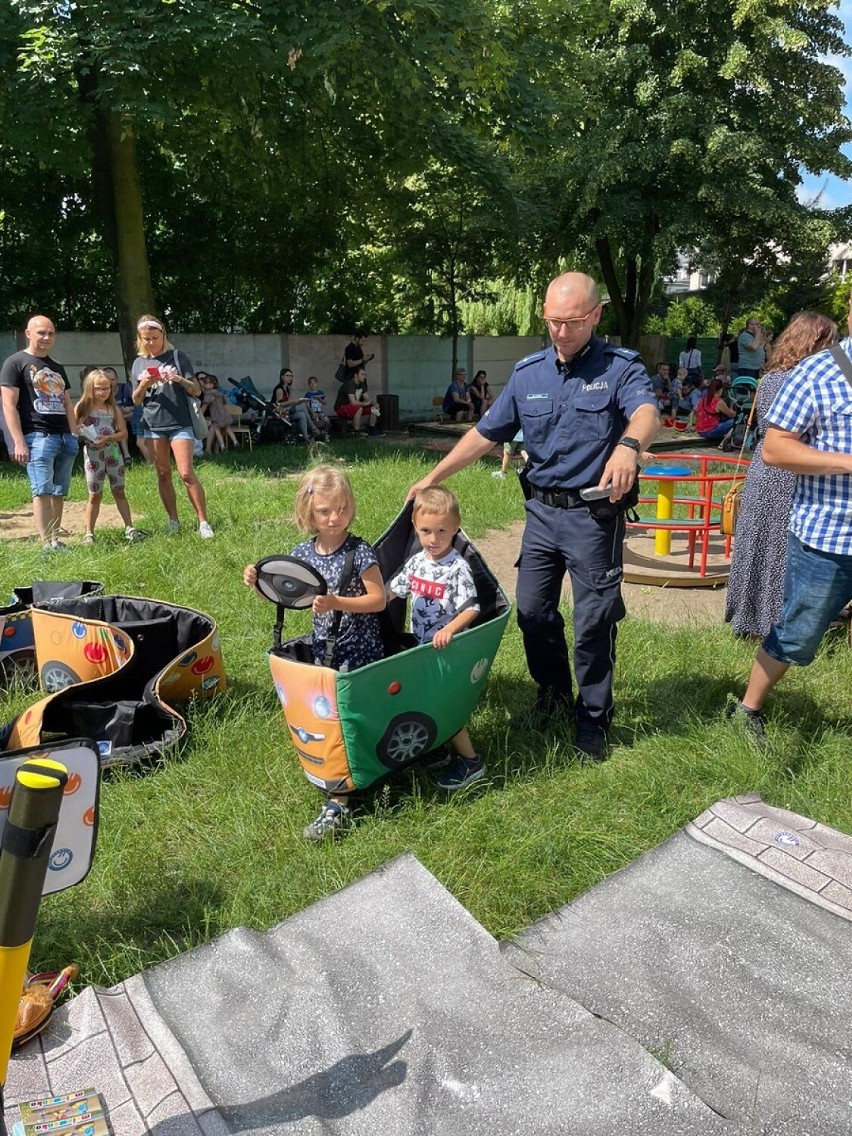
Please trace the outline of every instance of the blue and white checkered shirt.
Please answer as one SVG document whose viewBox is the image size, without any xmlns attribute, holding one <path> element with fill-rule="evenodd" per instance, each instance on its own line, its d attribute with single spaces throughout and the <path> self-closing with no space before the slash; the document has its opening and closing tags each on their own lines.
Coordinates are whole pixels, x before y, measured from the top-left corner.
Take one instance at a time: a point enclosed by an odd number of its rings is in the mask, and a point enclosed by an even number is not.
<svg viewBox="0 0 852 1136">
<path fill-rule="evenodd" d="M 829 351 L 825 350 L 804 360 L 793 369 L 781 387 L 767 414 L 766 422 L 785 431 L 800 435 L 803 442 L 819 451 L 852 454 L 852 387 L 833 359 Z M 789 525 L 789 529 L 802 543 L 825 552 L 844 555 L 852 555 L 852 474 L 822 475 L 799 474 L 796 479 Z M 852 357 L 852 338 L 845 338 L 840 345 L 847 355 Z"/>
</svg>

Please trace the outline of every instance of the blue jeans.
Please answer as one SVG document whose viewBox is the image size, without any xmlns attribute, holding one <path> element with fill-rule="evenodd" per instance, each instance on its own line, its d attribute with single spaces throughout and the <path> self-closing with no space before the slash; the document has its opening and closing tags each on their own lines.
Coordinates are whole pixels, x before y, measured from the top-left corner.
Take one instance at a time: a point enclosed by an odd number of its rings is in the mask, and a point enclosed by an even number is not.
<svg viewBox="0 0 852 1136">
<path fill-rule="evenodd" d="M 733 427 L 735 419 L 731 418 L 719 422 L 710 430 L 699 435 L 706 440 L 718 440 L 724 437 Z"/>
<path fill-rule="evenodd" d="M 852 596 L 852 555 L 826 553 L 802 544 L 794 534 L 787 532 L 787 562 L 784 582 L 783 607 L 779 620 L 774 624 L 761 645 L 767 654 L 778 662 L 802 667 L 811 663 L 828 626 Z"/>
<path fill-rule="evenodd" d="M 33 497 L 40 496 L 53 496 L 66 497 L 69 491 L 72 467 L 79 449 L 78 442 L 70 433 L 56 434 L 46 434 L 35 432 L 24 435 L 30 454 L 30 459 L 26 467 Z"/>
</svg>

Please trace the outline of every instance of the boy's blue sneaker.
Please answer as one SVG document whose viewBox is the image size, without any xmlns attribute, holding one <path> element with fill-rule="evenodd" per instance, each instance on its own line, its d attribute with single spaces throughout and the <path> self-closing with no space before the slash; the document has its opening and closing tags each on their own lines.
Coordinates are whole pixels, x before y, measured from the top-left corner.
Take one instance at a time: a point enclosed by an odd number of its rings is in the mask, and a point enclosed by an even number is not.
<svg viewBox="0 0 852 1136">
<path fill-rule="evenodd" d="M 478 755 L 473 759 L 469 760 L 459 756 L 452 761 L 437 782 L 439 787 L 447 791 L 453 791 L 473 783 L 482 777 L 485 771 L 482 759 Z"/>
<path fill-rule="evenodd" d="M 343 831 L 351 825 L 351 810 L 346 806 L 338 802 L 330 800 L 325 803 L 317 816 L 303 831 L 303 835 L 307 840 L 319 841 Z"/>
</svg>

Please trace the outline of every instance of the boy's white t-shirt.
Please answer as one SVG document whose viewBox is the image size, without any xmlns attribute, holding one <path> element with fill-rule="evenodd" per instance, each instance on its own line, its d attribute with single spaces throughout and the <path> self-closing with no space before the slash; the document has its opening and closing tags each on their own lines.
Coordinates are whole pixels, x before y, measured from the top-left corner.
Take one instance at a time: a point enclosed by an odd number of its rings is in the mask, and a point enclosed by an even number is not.
<svg viewBox="0 0 852 1136">
<path fill-rule="evenodd" d="M 411 630 L 420 643 L 430 642 L 437 631 L 445 626 L 462 611 L 470 609 L 480 611 L 471 567 L 454 548 L 439 561 L 431 560 L 424 549 L 410 557 L 403 569 L 389 584 L 390 591 L 401 598 L 412 595 L 410 619 Z"/>
</svg>

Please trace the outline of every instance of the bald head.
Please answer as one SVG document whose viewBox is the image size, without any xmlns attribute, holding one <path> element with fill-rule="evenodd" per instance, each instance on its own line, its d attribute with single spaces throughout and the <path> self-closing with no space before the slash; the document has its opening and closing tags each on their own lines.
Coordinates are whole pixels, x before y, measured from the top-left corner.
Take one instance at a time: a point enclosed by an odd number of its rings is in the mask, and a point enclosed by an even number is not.
<svg viewBox="0 0 852 1136">
<path fill-rule="evenodd" d="M 563 362 L 569 362 L 589 341 L 593 331 L 600 318 L 601 306 L 597 287 L 593 279 L 584 273 L 571 272 L 563 274 L 552 281 L 547 290 L 543 313 L 550 335 L 558 356 Z"/>
<path fill-rule="evenodd" d="M 29 352 L 38 357 L 46 357 L 52 348 L 56 333 L 52 321 L 47 317 L 40 315 L 36 315 L 29 320 L 25 331 Z"/>
<path fill-rule="evenodd" d="M 556 277 L 548 287 L 545 300 L 545 317 L 552 315 L 557 318 L 561 314 L 567 314 L 567 304 L 579 303 L 584 311 L 597 306 L 600 301 L 596 283 L 591 277 L 583 273 L 569 272 Z"/>
</svg>

